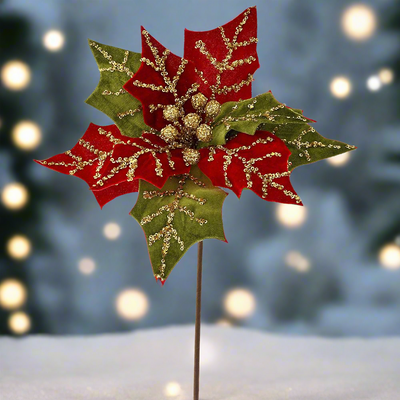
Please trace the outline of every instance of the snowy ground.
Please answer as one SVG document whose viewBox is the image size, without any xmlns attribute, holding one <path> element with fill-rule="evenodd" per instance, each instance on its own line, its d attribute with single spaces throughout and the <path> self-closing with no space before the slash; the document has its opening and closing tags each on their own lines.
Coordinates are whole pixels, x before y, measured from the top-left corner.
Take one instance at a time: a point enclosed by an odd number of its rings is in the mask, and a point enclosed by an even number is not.
<svg viewBox="0 0 400 400">
<path fill-rule="evenodd" d="M 400 338 L 370 339 L 331 339 L 276 336 L 241 328 L 231 328 L 202 325 L 202 338 L 200 400 L 251 400 L 255 399 L 320 400 L 395 400 L 400 398 Z M 0 400 L 71 400 L 96 399 L 129 400 L 192 399 L 193 348 L 194 326 L 182 326 L 139 331 L 129 334 L 119 334 L 79 337 L 62 337 L 34 336 L 21 339 L 0 338 Z M 171 381 L 179 384 L 170 386 L 170 396 L 166 388 Z"/>
</svg>

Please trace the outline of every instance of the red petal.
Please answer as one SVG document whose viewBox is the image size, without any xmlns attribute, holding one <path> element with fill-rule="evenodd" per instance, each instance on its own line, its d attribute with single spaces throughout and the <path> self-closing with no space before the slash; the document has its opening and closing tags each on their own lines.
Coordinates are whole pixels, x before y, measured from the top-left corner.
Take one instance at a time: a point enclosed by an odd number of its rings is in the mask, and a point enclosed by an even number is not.
<svg viewBox="0 0 400 400">
<path fill-rule="evenodd" d="M 70 150 L 44 160 L 34 160 L 39 164 L 62 173 L 77 176 L 86 182 L 89 186 L 92 189 L 105 169 L 110 160 L 113 150 L 117 143 L 128 143 L 130 138 L 122 135 L 116 125 L 102 126 L 98 126 L 94 124 L 90 124 L 86 132 L 76 145 Z M 107 202 L 120 195 L 134 191 L 134 185 L 127 185 L 96 195 L 96 197 L 101 207 Z"/>
<path fill-rule="evenodd" d="M 137 179 L 130 182 L 123 182 L 119 184 L 109 187 L 103 190 L 99 190 L 93 191 L 95 197 L 101 208 L 107 203 L 117 197 L 126 194 L 138 191 L 139 187 L 139 180 Z"/>
<path fill-rule="evenodd" d="M 271 133 L 262 131 L 257 131 L 254 136 L 242 133 L 228 141 L 226 145 L 204 148 L 200 150 L 201 158 L 198 166 L 211 180 L 214 185 L 229 188 L 239 197 L 244 188 L 249 188 L 262 198 L 269 201 L 294 204 L 302 204 L 290 182 L 290 173 L 288 169 L 288 160 L 290 152 L 283 141 Z M 265 188 L 263 192 L 263 179 L 265 183 Z"/>
<path fill-rule="evenodd" d="M 152 113 L 149 107 L 151 105 L 157 106 L 158 104 L 167 105 L 174 105 L 176 99 L 184 96 L 193 84 L 200 84 L 200 80 L 195 71 L 194 64 L 175 55 L 168 50 L 150 35 L 142 28 L 142 64 L 137 72 L 124 86 L 125 89 L 142 103 L 144 120 L 147 125 L 157 130 L 160 130 L 170 123 L 163 118 L 163 111 L 161 107 Z M 156 71 L 154 67 L 165 67 L 165 70 L 168 74 L 166 78 L 172 82 L 177 75 L 178 68 L 183 63 L 185 64 L 183 72 L 177 80 L 175 96 L 161 74 L 162 70 Z M 186 112 L 192 112 L 193 110 L 190 101 L 186 101 L 184 107 Z M 165 88 L 166 92 L 149 88 L 143 87 L 143 84 L 153 85 L 152 87 L 161 87 Z M 162 58 L 165 51 L 169 52 L 164 62 Z"/>
<path fill-rule="evenodd" d="M 174 149 L 158 136 L 155 134 L 145 133 L 139 138 L 131 138 L 129 143 L 116 145 L 110 162 L 102 173 L 103 177 L 96 182 L 96 187 L 92 190 L 101 190 L 132 179 L 143 179 L 159 188 L 163 187 L 165 183 L 170 176 L 188 173 L 191 166 L 186 166 L 183 160 L 182 149 Z M 133 168 L 130 163 L 134 157 L 137 161 L 137 167 Z M 169 165 L 172 161 L 173 166 Z"/>
<path fill-rule="evenodd" d="M 229 101 L 236 101 L 251 98 L 251 86 L 252 76 L 259 67 L 259 63 L 256 48 L 257 24 L 257 15 L 255 7 L 251 7 L 238 16 L 230 22 L 213 30 L 200 32 L 185 30 L 185 36 L 184 57 L 194 63 L 198 71 L 203 72 L 203 77 L 207 82 L 206 84 L 203 79 L 199 91 L 209 97 L 212 92 L 211 85 L 215 85 L 217 81 L 218 69 L 209 61 L 212 56 L 218 63 L 222 62 L 229 53 L 229 48 L 225 42 L 222 35 L 223 30 L 227 42 L 232 44 L 248 42 L 249 44 L 236 47 L 233 51 L 231 58 L 227 60 L 229 65 L 238 60 L 249 60 L 231 70 L 226 69 L 222 72 L 220 88 L 225 86 L 229 87 L 248 81 L 248 84 L 244 84 L 238 91 L 231 90 L 226 94 L 216 94 L 216 100 L 222 103 Z M 240 29 L 240 25 L 243 21 L 242 30 L 237 34 L 237 29 Z"/>
</svg>

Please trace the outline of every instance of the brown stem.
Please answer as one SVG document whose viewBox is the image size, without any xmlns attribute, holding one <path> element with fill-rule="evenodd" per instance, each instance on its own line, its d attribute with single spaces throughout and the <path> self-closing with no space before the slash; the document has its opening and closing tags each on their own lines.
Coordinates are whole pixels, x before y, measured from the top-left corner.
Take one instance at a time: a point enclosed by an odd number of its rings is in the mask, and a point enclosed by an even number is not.
<svg viewBox="0 0 400 400">
<path fill-rule="evenodd" d="M 200 367 L 199 363 L 200 359 L 200 336 L 201 314 L 201 296 L 202 274 L 202 267 L 203 245 L 203 241 L 198 242 L 198 252 L 197 275 L 196 305 L 195 333 L 195 347 L 194 370 L 193 400 L 199 400 L 199 381 Z"/>
</svg>

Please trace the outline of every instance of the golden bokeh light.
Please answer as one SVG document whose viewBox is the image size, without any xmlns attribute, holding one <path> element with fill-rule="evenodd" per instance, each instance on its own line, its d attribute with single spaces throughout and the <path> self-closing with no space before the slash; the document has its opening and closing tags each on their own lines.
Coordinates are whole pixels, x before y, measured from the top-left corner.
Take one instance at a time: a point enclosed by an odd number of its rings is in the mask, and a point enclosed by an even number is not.
<svg viewBox="0 0 400 400">
<path fill-rule="evenodd" d="M 276 206 L 276 217 L 279 223 L 289 228 L 296 228 L 300 226 L 305 222 L 307 215 L 307 209 L 305 206 L 301 206 L 289 204 L 278 203 Z"/>
<path fill-rule="evenodd" d="M 90 258 L 84 258 L 79 261 L 78 266 L 79 271 L 83 274 L 88 275 L 92 274 L 95 270 L 96 269 L 96 265 L 94 260 Z"/>
<path fill-rule="evenodd" d="M 43 37 L 43 44 L 46 49 L 50 51 L 55 52 L 60 50 L 63 48 L 65 40 L 64 34 L 60 31 L 56 30 L 51 30 L 47 32 L 46 32 Z"/>
<path fill-rule="evenodd" d="M 340 167 L 345 165 L 349 162 L 351 155 L 350 157 L 350 152 L 346 152 L 346 153 L 339 154 L 339 155 L 327 158 L 326 162 L 327 161 L 330 164 L 335 167 Z"/>
<path fill-rule="evenodd" d="M 167 384 L 164 389 L 164 393 L 166 397 L 175 397 L 179 396 L 182 392 L 182 390 L 180 384 L 174 381 L 172 381 Z"/>
<path fill-rule="evenodd" d="M 341 24 L 343 30 L 347 37 L 357 41 L 361 41 L 369 39 L 374 33 L 376 29 L 377 25 L 377 18 L 375 13 L 373 9 L 369 6 L 365 4 L 360 3 L 358 4 L 354 4 L 345 9 L 342 15 Z"/>
<path fill-rule="evenodd" d="M 334 78 L 333 78 L 330 84 L 330 90 L 333 96 L 340 99 L 343 99 L 349 96 L 351 92 L 352 88 L 350 80 L 347 77 L 343 76 L 338 76 Z"/>
<path fill-rule="evenodd" d="M 14 210 L 18 210 L 24 207 L 29 199 L 29 195 L 27 190 L 25 186 L 19 183 L 11 183 L 4 186 L 1 195 L 1 199 L 4 206 L 9 209 Z"/>
<path fill-rule="evenodd" d="M 222 318 L 217 321 L 216 320 L 216 325 L 224 327 L 231 327 L 233 325 L 228 319 Z"/>
<path fill-rule="evenodd" d="M 383 84 L 391 84 L 394 80 L 394 71 L 388 68 L 383 68 L 379 71 L 378 75 L 380 80 Z"/>
<path fill-rule="evenodd" d="M 400 269 L 400 246 L 394 243 L 391 243 L 386 245 L 380 250 L 379 255 L 379 261 L 382 266 L 386 269 L 391 270 L 395 270 Z"/>
<path fill-rule="evenodd" d="M 119 237 L 121 233 L 121 229 L 119 225 L 117 223 L 111 222 L 105 225 L 103 229 L 103 233 L 106 238 L 110 240 L 115 240 Z"/>
<path fill-rule="evenodd" d="M 9 327 L 12 332 L 16 334 L 21 335 L 26 333 L 30 330 L 31 326 L 31 322 L 30 318 L 26 313 L 22 312 L 15 312 L 10 315 L 8 322 Z"/>
<path fill-rule="evenodd" d="M 299 252 L 295 251 L 291 251 L 286 254 L 285 258 L 285 262 L 287 266 L 301 273 L 305 273 L 309 271 L 311 267 L 311 264 L 309 260 Z"/>
<path fill-rule="evenodd" d="M 5 280 L 0 283 L 0 306 L 6 309 L 13 309 L 21 307 L 25 303 L 27 296 L 27 292 L 25 286 L 19 281 L 15 279 L 10 278 Z"/>
<path fill-rule="evenodd" d="M 22 90 L 26 88 L 29 84 L 31 79 L 31 74 L 29 66 L 25 63 L 21 61 L 16 60 L 12 60 L 3 65 L 1 72 L 1 79 L 3 84 L 7 89 L 12 90 Z"/>
<path fill-rule="evenodd" d="M 15 235 L 9 239 L 6 245 L 7 252 L 9 256 L 15 259 L 20 260 L 26 259 L 31 253 L 31 243 L 27 237 L 22 235 Z"/>
<path fill-rule="evenodd" d="M 35 122 L 31 121 L 21 121 L 15 125 L 12 131 L 12 140 L 15 146 L 23 150 L 34 150 L 40 144 L 42 137 L 41 130 L 39 126 Z"/>
<path fill-rule="evenodd" d="M 225 296 L 223 304 L 226 312 L 231 316 L 235 318 L 240 319 L 246 318 L 250 316 L 254 313 L 256 306 L 256 301 L 254 296 L 249 290 L 241 288 L 237 288 L 229 291 Z"/>
<path fill-rule="evenodd" d="M 136 289 L 126 289 L 119 294 L 116 299 L 116 308 L 118 315 L 124 319 L 129 320 L 138 320 L 142 318 L 147 312 L 149 307 L 149 303 L 146 295 L 143 291 Z"/>
</svg>

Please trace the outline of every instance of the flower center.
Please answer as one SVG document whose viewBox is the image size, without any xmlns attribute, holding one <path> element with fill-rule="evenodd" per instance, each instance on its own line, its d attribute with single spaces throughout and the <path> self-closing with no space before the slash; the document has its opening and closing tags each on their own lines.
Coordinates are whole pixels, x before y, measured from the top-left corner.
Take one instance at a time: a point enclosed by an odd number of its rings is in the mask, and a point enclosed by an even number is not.
<svg viewBox="0 0 400 400">
<path fill-rule="evenodd" d="M 206 96 L 201 93 L 197 93 L 191 97 L 191 103 L 196 112 L 185 114 L 183 107 L 179 107 L 175 105 L 168 105 L 163 108 L 163 118 L 171 123 L 161 129 L 160 135 L 166 142 L 183 146 L 185 150 L 183 155 L 186 163 L 192 165 L 197 164 L 199 157 L 195 148 L 198 142 L 209 143 L 212 139 L 212 130 L 210 124 L 220 112 L 221 108 L 220 103 L 215 100 L 208 100 Z"/>
</svg>

